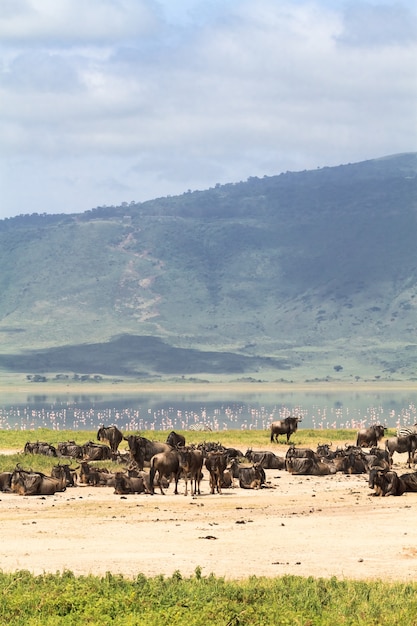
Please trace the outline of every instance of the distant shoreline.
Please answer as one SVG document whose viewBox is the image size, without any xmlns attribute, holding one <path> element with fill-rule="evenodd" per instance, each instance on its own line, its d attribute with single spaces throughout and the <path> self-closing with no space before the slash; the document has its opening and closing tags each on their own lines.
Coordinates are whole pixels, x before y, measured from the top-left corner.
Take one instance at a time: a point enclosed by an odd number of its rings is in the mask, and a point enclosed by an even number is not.
<svg viewBox="0 0 417 626">
<path fill-rule="evenodd" d="M 279 382 L 209 382 L 205 383 L 184 381 L 176 383 L 168 382 L 123 382 L 117 383 L 102 381 L 98 383 L 73 381 L 37 383 L 9 381 L 10 382 L 0 381 L 0 395 L 7 395 L 72 395 L 77 394 L 90 395 L 128 395 L 145 394 L 182 394 L 195 395 L 205 393 L 232 393 L 249 394 L 301 392 L 310 392 L 331 393 L 355 391 L 360 392 L 397 392 L 404 391 L 417 393 L 417 381 L 383 381 L 351 382 L 341 381 L 301 383 Z"/>
</svg>

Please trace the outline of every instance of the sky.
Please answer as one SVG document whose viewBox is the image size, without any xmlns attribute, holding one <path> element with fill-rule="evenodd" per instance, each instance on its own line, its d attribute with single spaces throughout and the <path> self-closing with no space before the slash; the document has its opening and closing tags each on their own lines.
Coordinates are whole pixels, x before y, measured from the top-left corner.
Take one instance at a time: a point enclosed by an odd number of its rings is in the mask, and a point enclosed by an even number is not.
<svg viewBox="0 0 417 626">
<path fill-rule="evenodd" d="M 246 179 L 360 161 L 403 152 L 417 152 L 417 10 L 414 0 L 67 0 L 0 0 L 0 218 L 33 213 L 80 213 L 91 208 L 136 202 Z"/>
</svg>

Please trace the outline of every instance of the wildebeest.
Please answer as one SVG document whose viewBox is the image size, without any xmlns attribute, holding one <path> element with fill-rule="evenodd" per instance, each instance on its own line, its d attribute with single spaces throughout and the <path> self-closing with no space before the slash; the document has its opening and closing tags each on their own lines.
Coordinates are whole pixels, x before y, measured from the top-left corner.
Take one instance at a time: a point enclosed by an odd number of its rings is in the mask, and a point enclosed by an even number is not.
<svg viewBox="0 0 417 626">
<path fill-rule="evenodd" d="M 158 453 L 153 456 L 150 461 L 150 470 L 149 475 L 150 489 L 150 493 L 154 495 L 154 487 L 155 477 L 157 474 L 157 481 L 161 494 L 165 495 L 162 485 L 162 477 L 170 478 L 173 477 L 175 482 L 174 494 L 178 495 L 178 481 L 180 476 L 181 470 L 178 452 L 171 448 L 167 451 Z"/>
<path fill-rule="evenodd" d="M 211 494 L 214 494 L 214 492 L 221 493 L 221 487 L 223 480 L 224 471 L 226 470 L 227 466 L 227 455 L 223 452 L 216 452 L 212 451 L 214 452 L 209 452 L 205 460 L 205 466 L 209 473 L 209 478 Z"/>
<path fill-rule="evenodd" d="M 0 491 L 10 491 L 11 485 L 12 472 L 1 472 L 0 475 Z"/>
<path fill-rule="evenodd" d="M 415 465 L 415 453 L 417 449 L 417 435 L 413 435 L 409 435 L 405 437 L 391 437 L 385 441 L 385 448 L 388 452 L 390 457 L 391 465 L 394 452 L 399 453 L 408 453 L 407 465 L 410 469 L 412 461 Z"/>
<path fill-rule="evenodd" d="M 303 458 L 308 458 L 315 462 L 321 461 L 317 455 L 312 449 L 308 448 L 298 448 L 291 444 L 286 453 L 285 460 L 285 468 L 290 472 L 288 464 L 291 459 L 300 458 L 305 459 Z M 289 466 L 293 468 L 293 465 Z"/>
<path fill-rule="evenodd" d="M 66 442 L 59 442 L 57 446 L 57 451 L 59 456 L 64 456 L 76 459 L 83 459 L 83 447 L 71 440 Z"/>
<path fill-rule="evenodd" d="M 157 453 L 172 451 L 173 447 L 166 443 L 155 441 L 151 441 L 138 435 L 130 435 L 124 438 L 128 443 L 131 459 L 137 464 L 139 469 L 143 470 L 145 462 L 150 462 L 152 457 Z"/>
<path fill-rule="evenodd" d="M 329 444 L 319 444 L 317 445 L 316 454 L 321 458 L 331 458 L 335 453 L 330 449 L 332 445 L 332 443 L 327 443 Z"/>
<path fill-rule="evenodd" d="M 374 496 L 401 496 L 406 490 L 406 486 L 402 479 L 398 476 L 396 472 L 392 470 L 382 470 L 378 468 L 372 468 L 369 473 L 369 478 L 368 483 L 370 488 L 375 490 Z"/>
<path fill-rule="evenodd" d="M 114 493 L 118 495 L 132 494 L 137 493 L 142 493 L 146 491 L 145 486 L 144 480 L 142 476 L 136 477 L 128 477 L 125 473 L 121 472 L 116 472 L 115 477 L 115 486 Z"/>
<path fill-rule="evenodd" d="M 174 431 L 171 431 L 167 437 L 166 442 L 169 445 L 173 447 L 181 446 L 185 446 L 185 438 L 183 435 L 179 434 Z"/>
<path fill-rule="evenodd" d="M 364 453 L 364 457 L 368 465 L 368 472 L 371 467 L 375 467 L 377 466 L 381 469 L 388 469 L 391 467 L 392 463 L 389 453 L 386 449 L 382 449 L 378 447 L 374 447 L 370 449 L 368 454 Z"/>
<path fill-rule="evenodd" d="M 246 459 L 253 463 L 259 463 L 265 469 L 285 469 L 285 459 L 277 455 L 270 451 L 254 451 L 248 448 L 244 456 Z"/>
<path fill-rule="evenodd" d="M 341 469 L 337 464 L 337 468 L 342 470 L 346 474 L 360 474 L 368 472 L 369 465 L 369 461 L 364 453 L 359 449 L 352 447 L 351 449 L 346 451 L 342 459 Z M 372 458 L 376 458 L 374 454 Z"/>
<path fill-rule="evenodd" d="M 71 468 L 69 464 L 59 464 L 52 467 L 51 472 L 51 477 L 61 479 L 64 474 L 65 478 L 67 487 L 72 487 L 76 486 L 77 479 L 77 475 L 76 471 L 79 467 L 75 468 Z"/>
<path fill-rule="evenodd" d="M 286 435 L 287 443 L 292 435 L 296 432 L 298 427 L 298 423 L 302 421 L 302 418 L 296 417 L 288 417 L 283 420 L 276 421 L 271 423 L 270 430 L 270 441 L 272 442 L 275 440 L 278 444 L 278 439 L 279 435 Z"/>
<path fill-rule="evenodd" d="M 114 457 L 118 449 L 119 445 L 123 439 L 123 433 L 114 425 L 106 427 L 103 425 L 101 425 L 98 430 L 97 435 L 97 441 L 107 441 Z"/>
<path fill-rule="evenodd" d="M 405 485 L 406 487 L 406 491 L 409 492 L 417 492 L 417 472 L 403 474 L 399 477 Z"/>
<path fill-rule="evenodd" d="M 286 460 L 286 468 L 289 473 L 296 475 L 308 475 L 321 476 L 336 473 L 336 467 L 335 467 L 329 463 L 325 463 L 320 460 L 316 460 L 310 457 L 291 457 Z"/>
<path fill-rule="evenodd" d="M 238 472 L 239 482 L 239 486 L 244 489 L 258 489 L 265 485 L 266 479 L 265 471 L 260 463 L 256 463 L 251 467 L 240 467 Z"/>
<path fill-rule="evenodd" d="M 52 445 L 46 442 L 42 442 L 36 441 L 38 442 L 27 442 L 24 447 L 24 454 L 39 454 L 52 457 L 57 457 L 57 452 L 56 448 Z"/>
<path fill-rule="evenodd" d="M 23 469 L 19 466 L 16 467 L 12 474 L 11 483 L 11 491 L 23 496 L 40 495 L 52 495 L 58 492 L 65 491 L 66 487 L 66 480 L 64 474 L 58 479 L 47 476 L 40 472 L 30 472 Z"/>
<path fill-rule="evenodd" d="M 80 473 L 79 477 L 80 483 L 86 484 L 94 486 L 114 486 L 115 474 L 111 472 L 106 468 L 93 467 L 86 461 L 82 461 L 80 464 Z"/>
<path fill-rule="evenodd" d="M 90 441 L 82 446 L 83 452 L 83 459 L 87 461 L 107 460 L 111 460 L 112 456 L 111 450 L 109 446 L 102 444 L 98 444 L 94 442 Z"/>
<path fill-rule="evenodd" d="M 200 484 L 202 475 L 203 455 L 200 450 L 187 447 L 178 447 L 177 451 L 179 458 L 180 467 L 185 481 L 185 495 L 188 495 L 188 479 L 191 483 L 191 494 L 192 496 L 196 494 L 200 495 Z"/>
<path fill-rule="evenodd" d="M 385 431 L 388 429 L 382 425 L 378 424 L 372 424 L 369 428 L 365 428 L 358 431 L 357 436 L 356 442 L 356 446 L 361 447 L 377 447 L 379 441 L 384 437 Z"/>
</svg>

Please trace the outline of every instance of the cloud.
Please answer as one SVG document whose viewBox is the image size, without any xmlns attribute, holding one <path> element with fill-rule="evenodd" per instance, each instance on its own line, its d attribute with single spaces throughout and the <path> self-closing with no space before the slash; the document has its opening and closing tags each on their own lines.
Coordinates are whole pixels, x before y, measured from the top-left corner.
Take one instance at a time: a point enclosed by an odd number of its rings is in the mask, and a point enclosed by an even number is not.
<svg viewBox="0 0 417 626">
<path fill-rule="evenodd" d="M 156 26 L 158 19 L 155 3 L 145 0 L 2 0 L 0 15 L 0 39 L 4 42 L 10 42 L 28 45 L 39 45 L 52 44 L 61 46 L 85 43 L 89 45 L 116 42 L 123 38 L 129 38 L 151 33 Z"/>
<path fill-rule="evenodd" d="M 371 4 L 363 2 L 353 2 L 346 5 L 343 22 L 343 29 L 339 38 L 341 42 L 351 45 L 365 47 L 377 46 L 382 47 L 390 46 L 394 44 L 402 46 L 408 43 L 416 43 L 417 37 L 417 18 L 414 10 L 398 2 L 393 4 Z"/>
<path fill-rule="evenodd" d="M 390 4 L 351 3 L 339 9 L 331 2 L 289 2 L 234 0 L 227 3 L 186 0 L 173 4 L 135 0 L 40 0 L 3 2 L 0 23 L 2 62 L 0 73 L 0 172 L 4 214 L 33 211 L 81 211 L 99 205 L 151 198 L 282 171 L 332 165 L 416 149 L 416 43 L 409 31 L 416 14 L 410 3 Z"/>
</svg>

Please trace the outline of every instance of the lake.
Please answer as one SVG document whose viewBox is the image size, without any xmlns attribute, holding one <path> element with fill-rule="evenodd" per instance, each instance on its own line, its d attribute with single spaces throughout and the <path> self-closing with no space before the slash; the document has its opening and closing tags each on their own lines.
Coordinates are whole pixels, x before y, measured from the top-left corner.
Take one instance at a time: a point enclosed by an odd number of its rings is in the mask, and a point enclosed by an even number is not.
<svg viewBox="0 0 417 626">
<path fill-rule="evenodd" d="M 88 395 L 47 395 L 37 394 L 0 399 L 0 428 L 7 430 L 35 430 L 39 428 L 49 428 L 55 430 L 96 430 L 100 424 L 110 425 L 115 424 L 123 431 L 166 430 L 186 430 L 199 427 L 214 431 L 237 429 L 267 430 L 271 421 L 291 415 L 302 417 L 301 428 L 327 429 L 335 428 L 357 428 L 380 422 L 390 428 L 417 423 L 415 395 L 412 391 L 328 392 L 303 392 L 255 393 L 171 393 L 165 396 L 153 393 L 129 396 L 92 394 Z"/>
</svg>

